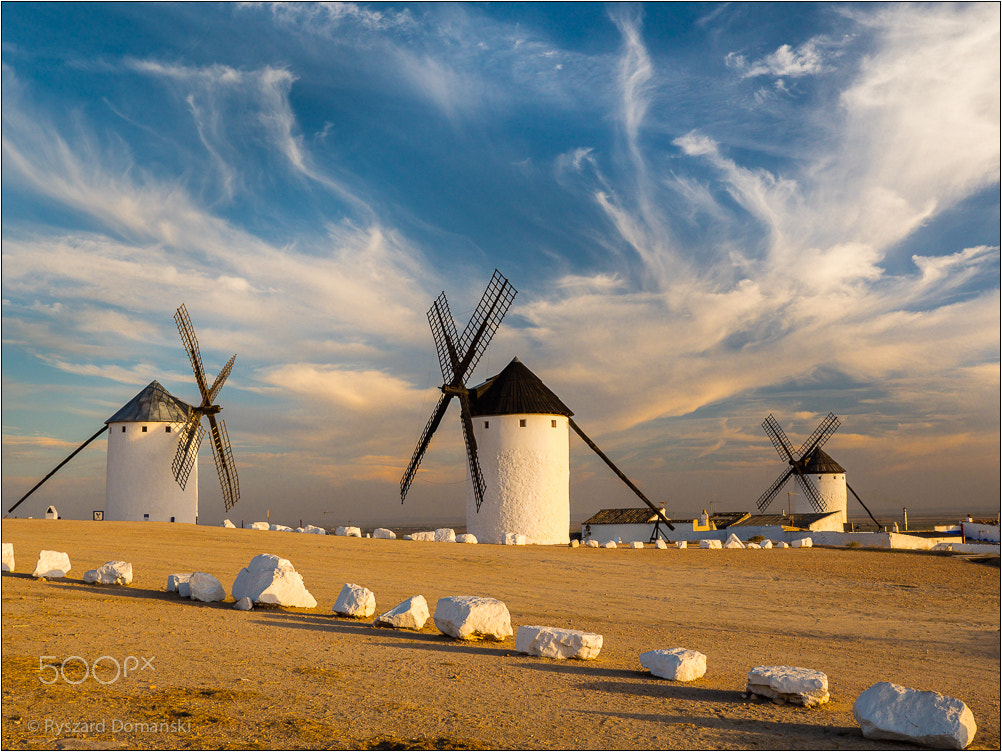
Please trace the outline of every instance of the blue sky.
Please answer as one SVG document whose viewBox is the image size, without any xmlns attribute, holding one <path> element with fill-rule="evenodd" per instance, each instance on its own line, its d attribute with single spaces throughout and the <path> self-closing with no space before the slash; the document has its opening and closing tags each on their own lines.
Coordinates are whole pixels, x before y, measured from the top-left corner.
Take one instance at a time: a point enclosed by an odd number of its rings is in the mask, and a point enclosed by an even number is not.
<svg viewBox="0 0 1002 752">
<path fill-rule="evenodd" d="M 4 4 L 2 23 L 3 504 L 5 509 L 153 378 L 191 402 L 197 392 L 171 316 L 184 301 L 195 325 L 207 371 L 214 374 L 235 351 L 237 364 L 220 396 L 242 483 L 235 519 L 319 520 L 388 525 L 462 521 L 465 469 L 458 406 L 436 435 L 404 507 L 396 485 L 437 397 L 440 374 L 424 312 L 443 289 L 462 328 L 496 266 L 520 292 L 472 382 L 488 377 L 517 355 L 575 411 L 577 421 L 650 496 L 681 517 L 703 509 L 746 510 L 784 468 L 759 424 L 772 411 L 797 445 L 830 410 L 844 423 L 825 448 L 847 469 L 849 481 L 875 512 L 983 513 L 998 509 L 1000 482 L 999 6 L 995 4 L 315 5 Z M 18 511 L 36 513 L 50 502 L 81 518 L 104 505 L 104 442 L 89 447 Z M 634 506 L 635 497 L 572 435 L 572 520 L 604 507 Z M 201 520 L 214 524 L 224 516 L 207 446 L 201 458 Z"/>
</svg>

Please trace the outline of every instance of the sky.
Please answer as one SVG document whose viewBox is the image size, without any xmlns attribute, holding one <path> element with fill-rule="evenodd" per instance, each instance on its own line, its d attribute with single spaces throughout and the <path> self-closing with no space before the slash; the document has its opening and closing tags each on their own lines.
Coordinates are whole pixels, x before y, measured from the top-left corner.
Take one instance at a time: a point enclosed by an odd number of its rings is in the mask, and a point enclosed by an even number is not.
<svg viewBox="0 0 1002 752">
<path fill-rule="evenodd" d="M 398 482 L 439 394 L 441 376 L 425 312 L 444 289 L 461 331 L 496 267 L 519 292 L 469 384 L 479 383 L 518 356 L 574 411 L 576 421 L 646 494 L 680 519 L 703 510 L 746 511 L 785 468 L 760 424 L 772 412 L 797 447 L 830 410 L 843 424 L 824 447 L 847 471 L 848 481 L 876 515 L 998 513 L 1000 496 L 1000 9 L 998 4 L 258 4 L 4 4 L 2 10 L 2 498 L 4 511 L 154 378 L 190 403 L 198 392 L 172 316 L 185 303 L 211 378 L 237 352 L 236 366 L 219 396 L 240 477 L 241 499 L 225 516 L 208 445 L 200 454 L 200 520 L 401 526 L 463 523 L 466 467 L 459 408 L 454 400 L 403 506 Z M 83 451 L 16 512 L 39 517 L 48 503 L 79 519 L 103 507 L 107 442 L 102 438 Z M 571 434 L 571 519 L 577 523 L 602 508 L 639 506 L 637 498 Z M 850 499 L 849 516 L 866 514 Z"/>
</svg>

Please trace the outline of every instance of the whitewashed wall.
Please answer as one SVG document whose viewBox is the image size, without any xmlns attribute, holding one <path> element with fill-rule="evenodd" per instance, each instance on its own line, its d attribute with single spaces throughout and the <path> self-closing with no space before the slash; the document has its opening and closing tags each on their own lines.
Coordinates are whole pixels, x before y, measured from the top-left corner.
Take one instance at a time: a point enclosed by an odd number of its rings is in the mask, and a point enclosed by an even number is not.
<svg viewBox="0 0 1002 752">
<path fill-rule="evenodd" d="M 846 478 L 844 473 L 834 474 L 828 473 L 817 475 L 808 475 L 807 478 L 813 482 L 819 493 L 824 503 L 825 511 L 830 512 L 838 511 L 841 515 L 839 519 L 831 521 L 831 531 L 841 531 L 843 523 L 847 522 L 847 497 Z M 795 514 L 812 514 L 817 512 L 807 497 L 798 492 L 793 498 L 793 510 Z"/>
<path fill-rule="evenodd" d="M 478 513 L 470 478 L 467 476 L 467 530 L 484 543 L 503 543 L 506 533 L 524 534 L 528 544 L 566 544 L 570 540 L 568 422 L 565 416 L 531 414 L 527 415 L 477 416 L 473 420 L 479 460 L 486 487 L 484 502 Z M 520 427 L 519 420 L 526 421 L 525 427 Z"/>
<path fill-rule="evenodd" d="M 110 423 L 108 437 L 105 521 L 143 521 L 147 513 L 149 521 L 170 522 L 173 516 L 175 522 L 195 524 L 198 512 L 198 470 L 196 461 L 187 480 L 186 489 L 182 490 L 174 478 L 171 467 L 180 435 L 175 424 L 159 422 L 133 423 Z M 168 426 L 173 426 L 169 434 L 165 430 Z M 142 432 L 142 426 L 147 426 L 147 432 Z"/>
</svg>

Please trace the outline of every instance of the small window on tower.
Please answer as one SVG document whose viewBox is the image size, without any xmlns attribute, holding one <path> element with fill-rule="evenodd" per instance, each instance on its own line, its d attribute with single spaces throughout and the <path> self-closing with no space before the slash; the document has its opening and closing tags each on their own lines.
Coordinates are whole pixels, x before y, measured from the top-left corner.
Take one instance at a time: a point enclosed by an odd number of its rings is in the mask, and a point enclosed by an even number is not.
<svg viewBox="0 0 1002 752">
<path fill-rule="evenodd" d="M 553 419 L 552 421 L 551 419 L 551 426 L 552 428 L 556 428 L 557 426 L 557 420 Z"/>
<path fill-rule="evenodd" d="M 123 425 L 121 429 L 121 432 L 126 432 L 126 426 Z"/>
<path fill-rule="evenodd" d="M 489 428 L 489 421 L 484 421 L 484 428 L 487 429 Z"/>
<path fill-rule="evenodd" d="M 519 422 L 519 426 L 522 427 L 526 427 L 526 419 L 520 419 Z"/>
<path fill-rule="evenodd" d="M 148 427 L 144 425 L 141 429 L 142 432 L 147 432 L 148 428 Z"/>
<path fill-rule="evenodd" d="M 165 428 L 165 432 L 167 433 L 171 433 L 171 426 L 166 426 Z"/>
</svg>

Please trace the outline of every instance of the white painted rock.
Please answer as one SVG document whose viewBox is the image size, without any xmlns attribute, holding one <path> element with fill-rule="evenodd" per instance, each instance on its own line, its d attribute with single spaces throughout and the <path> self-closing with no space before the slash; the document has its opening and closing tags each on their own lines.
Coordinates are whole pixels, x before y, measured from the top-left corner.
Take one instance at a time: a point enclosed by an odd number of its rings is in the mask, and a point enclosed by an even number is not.
<svg viewBox="0 0 1002 752">
<path fill-rule="evenodd" d="M 269 530 L 272 528 L 268 522 L 252 522 L 249 529 L 258 530 Z"/>
<path fill-rule="evenodd" d="M 826 703 L 829 699 L 827 675 L 819 671 L 804 668 L 785 666 L 760 666 L 752 669 L 748 674 L 746 692 L 809 707 Z"/>
<path fill-rule="evenodd" d="M 216 602 L 224 600 L 226 596 L 225 590 L 219 580 L 214 576 L 210 574 L 202 572 L 194 572 L 188 583 L 191 599 L 203 602 Z"/>
<path fill-rule="evenodd" d="M 580 546 L 581 545 L 578 539 L 571 539 L 568 545 L 572 548 L 576 548 Z"/>
<path fill-rule="evenodd" d="M 977 728 L 973 715 L 963 701 L 931 691 L 918 691 L 887 682 L 881 682 L 870 687 L 858 697 L 853 706 L 853 714 L 866 738 L 874 739 L 903 741 L 938 749 L 964 749 L 973 741 Z"/>
<path fill-rule="evenodd" d="M 2 543 L 2 571 L 7 572 L 13 572 L 15 568 L 14 552 L 13 543 Z"/>
<path fill-rule="evenodd" d="M 434 616 L 436 627 L 445 634 L 461 640 L 487 639 L 502 641 L 513 634 L 510 622 L 510 615 L 505 603 L 492 598 L 472 596 L 452 596 L 438 600 Z"/>
<path fill-rule="evenodd" d="M 270 526 L 271 531 L 293 532 L 293 528 L 287 526 L 276 524 Z"/>
<path fill-rule="evenodd" d="M 597 658 L 603 643 L 602 635 L 575 630 L 538 626 L 520 626 L 516 636 L 516 650 L 521 653 L 556 659 L 572 659 L 589 660 Z"/>
<path fill-rule="evenodd" d="M 435 530 L 434 541 L 437 542 L 456 542 L 456 535 L 454 530 L 449 528 L 441 528 Z"/>
<path fill-rule="evenodd" d="M 430 616 L 427 602 L 423 595 L 417 595 L 408 599 L 389 611 L 381 615 L 373 622 L 373 626 L 417 630 L 422 629 Z"/>
<path fill-rule="evenodd" d="M 290 561 L 271 554 L 259 554 L 252 559 L 248 565 L 239 572 L 232 586 L 232 597 L 238 601 L 246 597 L 253 602 L 287 607 L 314 608 L 318 603 L 305 587 L 302 577 L 295 569 Z"/>
<path fill-rule="evenodd" d="M 813 546 L 813 540 L 809 537 L 802 538 L 796 539 L 791 542 L 791 547 L 796 548 L 804 547 L 808 548 Z"/>
<path fill-rule="evenodd" d="M 39 557 L 34 570 L 32 576 L 38 578 L 58 578 L 65 577 L 66 573 L 70 571 L 71 566 L 68 554 L 50 550 L 43 550 L 39 552 Z"/>
<path fill-rule="evenodd" d="M 464 533 L 456 536 L 456 542 L 466 544 L 477 544 L 478 540 L 474 534 L 470 533 Z"/>
<path fill-rule="evenodd" d="M 177 583 L 177 592 L 179 597 L 186 598 L 190 598 L 191 595 L 190 578 Z"/>
<path fill-rule="evenodd" d="M 228 519 L 224 519 L 221 525 L 222 527 L 227 528 L 235 528 L 236 526 Z"/>
<path fill-rule="evenodd" d="M 333 607 L 333 612 L 346 616 L 356 618 L 364 618 L 371 617 L 375 611 L 376 605 L 375 596 L 372 591 L 364 587 L 351 583 L 347 583 L 343 587 Z"/>
<path fill-rule="evenodd" d="M 424 531 L 409 534 L 404 536 L 405 540 L 422 541 L 434 541 L 435 537 L 435 531 Z"/>
<path fill-rule="evenodd" d="M 760 550 L 763 547 L 757 543 L 751 542 L 749 542 L 744 546 L 748 549 Z"/>
<path fill-rule="evenodd" d="M 295 532 L 299 533 L 303 533 L 304 531 L 305 530 L 301 527 L 297 527 L 295 530 Z"/>
<path fill-rule="evenodd" d="M 617 544 L 615 541 L 609 540 L 601 547 L 609 549 L 613 549 L 617 548 Z"/>
<path fill-rule="evenodd" d="M 120 561 L 110 561 L 95 570 L 86 571 L 83 577 L 83 581 L 89 583 L 117 585 L 127 585 L 131 583 L 133 578 L 132 567 L 131 563 Z"/>
<path fill-rule="evenodd" d="M 783 541 L 782 541 L 775 543 L 774 548 L 784 548 L 782 549 L 790 548 L 789 544 Z"/>
<path fill-rule="evenodd" d="M 763 549 L 769 549 L 773 548 L 773 545 L 771 541 L 767 539 L 761 542 L 760 547 Z"/>
<path fill-rule="evenodd" d="M 644 543 L 640 541 L 634 541 L 629 545 L 633 549 L 643 549 L 644 547 Z"/>
<path fill-rule="evenodd" d="M 721 541 L 713 539 L 702 539 L 699 543 L 701 549 L 721 549 L 722 547 Z"/>
<path fill-rule="evenodd" d="M 302 528 L 302 532 L 306 534 L 325 535 L 327 534 L 326 530 L 322 527 L 312 525 L 308 524 Z"/>
<path fill-rule="evenodd" d="M 168 576 L 167 580 L 166 591 L 169 592 L 178 592 L 180 583 L 190 581 L 192 573 L 176 573 Z"/>
<path fill-rule="evenodd" d="M 386 539 L 391 540 L 396 539 L 396 534 L 392 530 L 385 528 L 377 528 L 372 532 L 372 537 L 376 539 Z"/>
<path fill-rule="evenodd" d="M 674 648 L 649 651 L 641 654 L 639 659 L 642 666 L 650 671 L 653 675 L 667 679 L 684 682 L 693 681 L 702 677 L 706 671 L 706 656 L 698 651 L 681 648 Z"/>
<path fill-rule="evenodd" d="M 508 533 L 504 533 L 504 545 L 526 545 L 527 539 L 524 534 Z"/>
<path fill-rule="evenodd" d="M 362 538 L 360 528 L 353 526 L 340 526 L 335 529 L 335 536 L 353 537 Z"/>
<path fill-rule="evenodd" d="M 676 542 L 676 548 L 679 549 L 683 550 L 687 549 L 687 541 L 683 540 L 681 540 Z"/>
<path fill-rule="evenodd" d="M 667 543 L 663 539 L 659 538 L 655 541 L 655 546 L 659 549 L 667 549 L 668 547 Z"/>
<path fill-rule="evenodd" d="M 588 539 L 584 544 L 585 546 L 590 547 L 596 548 L 600 547 L 600 545 L 597 540 L 592 539 Z"/>
<path fill-rule="evenodd" d="M 738 535 L 732 533 L 728 538 L 725 544 L 724 543 L 724 548 L 731 549 L 744 549 L 745 547 L 744 543 L 736 536 Z"/>
<path fill-rule="evenodd" d="M 237 610 L 246 611 L 250 611 L 253 607 L 253 601 L 248 597 L 243 597 L 235 602 L 233 608 Z"/>
</svg>

